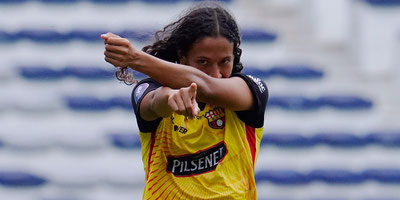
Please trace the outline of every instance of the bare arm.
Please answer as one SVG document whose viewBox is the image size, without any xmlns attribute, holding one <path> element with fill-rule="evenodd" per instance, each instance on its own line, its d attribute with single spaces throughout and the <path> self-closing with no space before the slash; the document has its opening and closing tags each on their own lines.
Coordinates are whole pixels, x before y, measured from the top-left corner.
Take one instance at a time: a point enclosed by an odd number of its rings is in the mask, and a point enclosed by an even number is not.
<svg viewBox="0 0 400 200">
<path fill-rule="evenodd" d="M 128 67 L 148 75 L 162 84 L 171 88 L 175 89 L 187 87 L 192 83 L 196 83 L 197 87 L 197 100 L 203 102 L 222 106 L 229 109 L 236 110 L 248 110 L 252 108 L 254 100 L 250 90 L 245 81 L 238 77 L 226 78 L 214 78 L 195 68 L 162 60 L 146 53 L 135 49 L 127 39 L 109 33 L 101 36 L 106 42 L 105 60 L 117 67 Z"/>
<path fill-rule="evenodd" d="M 144 120 L 151 121 L 156 119 L 160 117 L 168 117 L 174 112 L 181 114 L 185 116 L 192 117 L 196 116 L 200 110 L 196 101 L 196 95 L 197 87 L 195 83 L 192 83 L 189 87 L 178 89 L 172 89 L 168 87 L 161 87 L 155 90 L 150 92 L 144 96 L 141 102 L 140 111 L 141 116 Z"/>
</svg>

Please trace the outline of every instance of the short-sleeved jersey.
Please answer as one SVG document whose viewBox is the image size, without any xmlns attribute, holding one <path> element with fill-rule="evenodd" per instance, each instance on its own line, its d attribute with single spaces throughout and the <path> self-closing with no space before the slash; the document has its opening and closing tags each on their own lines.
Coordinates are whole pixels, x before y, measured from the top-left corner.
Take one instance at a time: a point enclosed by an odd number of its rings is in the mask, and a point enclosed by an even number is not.
<svg viewBox="0 0 400 200">
<path fill-rule="evenodd" d="M 264 82 L 257 78 L 238 73 L 231 76 L 238 76 L 245 80 L 251 90 L 255 103 L 252 109 L 248 111 L 234 111 L 209 104 L 206 104 L 199 114 L 193 120 L 174 113 L 168 117 L 158 119 L 150 122 L 142 119 L 139 113 L 139 106 L 142 99 L 147 93 L 162 85 L 151 79 L 146 79 L 140 82 L 134 89 L 132 93 L 132 99 L 137 119 L 142 147 L 142 156 L 146 177 L 143 199 L 241 199 L 256 199 L 256 186 L 254 176 L 254 168 L 263 131 L 264 114 L 269 92 Z"/>
</svg>

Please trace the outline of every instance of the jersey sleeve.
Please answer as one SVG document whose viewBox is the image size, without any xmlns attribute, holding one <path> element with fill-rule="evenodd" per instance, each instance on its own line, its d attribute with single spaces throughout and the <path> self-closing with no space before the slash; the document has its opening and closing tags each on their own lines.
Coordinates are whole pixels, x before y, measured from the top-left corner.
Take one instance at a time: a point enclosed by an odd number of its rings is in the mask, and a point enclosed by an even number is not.
<svg viewBox="0 0 400 200">
<path fill-rule="evenodd" d="M 269 94 L 268 89 L 265 83 L 261 79 L 254 77 L 250 75 L 246 75 L 241 73 L 236 73 L 231 76 L 234 77 L 239 77 L 243 79 L 247 84 L 249 87 L 254 98 L 254 105 L 252 109 L 251 110 L 243 111 L 236 111 L 236 113 L 240 120 L 241 120 L 248 125 L 253 127 L 256 128 L 261 128 L 264 124 L 264 116 L 267 103 Z"/>
<path fill-rule="evenodd" d="M 156 130 L 159 123 L 160 123 L 161 119 L 161 118 L 151 121 L 147 121 L 142 118 L 139 111 L 141 101 L 142 101 L 143 97 L 149 93 L 150 92 L 162 86 L 161 84 L 150 78 L 148 78 L 139 82 L 134 88 L 132 92 L 131 99 L 136 117 L 139 130 L 142 132 L 152 132 Z"/>
</svg>

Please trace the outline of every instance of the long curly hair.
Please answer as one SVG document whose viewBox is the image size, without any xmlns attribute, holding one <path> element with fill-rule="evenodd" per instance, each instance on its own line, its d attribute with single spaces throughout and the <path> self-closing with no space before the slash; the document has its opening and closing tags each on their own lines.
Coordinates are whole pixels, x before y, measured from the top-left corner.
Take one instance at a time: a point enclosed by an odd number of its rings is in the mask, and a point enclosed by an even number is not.
<svg viewBox="0 0 400 200">
<path fill-rule="evenodd" d="M 208 2 L 199 5 L 191 9 L 182 17 L 178 20 L 164 27 L 164 29 L 156 32 L 155 36 L 156 40 L 153 44 L 143 47 L 143 51 L 159 58 L 167 61 L 179 63 L 179 58 L 185 55 L 190 49 L 195 42 L 207 37 L 212 37 L 223 36 L 229 41 L 233 43 L 234 47 L 233 53 L 234 57 L 233 69 L 232 73 L 239 72 L 243 69 L 240 59 L 242 51 L 239 47 L 241 42 L 239 29 L 235 20 L 229 12 L 220 5 L 214 2 Z"/>
<path fill-rule="evenodd" d="M 176 63 L 179 63 L 180 58 L 188 52 L 194 43 L 206 37 L 214 37 L 223 36 L 234 45 L 233 53 L 234 57 L 232 73 L 240 72 L 243 68 L 240 59 L 242 51 L 239 47 L 241 42 L 239 29 L 235 20 L 229 12 L 219 4 L 215 2 L 203 2 L 202 4 L 198 4 L 187 11 L 185 15 L 176 21 L 169 24 L 155 33 L 155 42 L 142 48 L 143 51 L 149 54 L 164 60 Z M 138 82 L 134 80 L 132 75 L 127 72 L 127 68 L 121 68 L 116 75 L 119 80 L 123 80 L 127 84 L 133 84 Z"/>
</svg>

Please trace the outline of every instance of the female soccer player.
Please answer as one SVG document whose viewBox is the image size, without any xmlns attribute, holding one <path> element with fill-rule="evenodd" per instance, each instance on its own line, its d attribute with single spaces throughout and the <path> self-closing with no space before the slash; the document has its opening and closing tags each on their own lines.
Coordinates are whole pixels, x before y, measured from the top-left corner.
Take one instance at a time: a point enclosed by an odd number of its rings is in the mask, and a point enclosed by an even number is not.
<svg viewBox="0 0 400 200">
<path fill-rule="evenodd" d="M 142 143 L 142 155 L 146 175 L 143 199 L 256 199 L 256 186 L 254 176 L 254 168 L 263 131 L 264 114 L 268 96 L 268 91 L 264 82 L 257 78 L 241 73 L 242 65 L 240 61 L 241 50 L 239 30 L 235 21 L 227 11 L 217 4 L 197 6 L 180 19 L 168 25 L 156 34 L 157 41 L 151 45 L 144 47 L 142 51 L 135 49 L 127 39 L 108 33 L 101 36 L 105 42 L 105 60 L 113 65 L 122 69 L 130 68 L 148 75 L 150 77 L 139 82 L 133 89 L 132 100 Z"/>
</svg>

